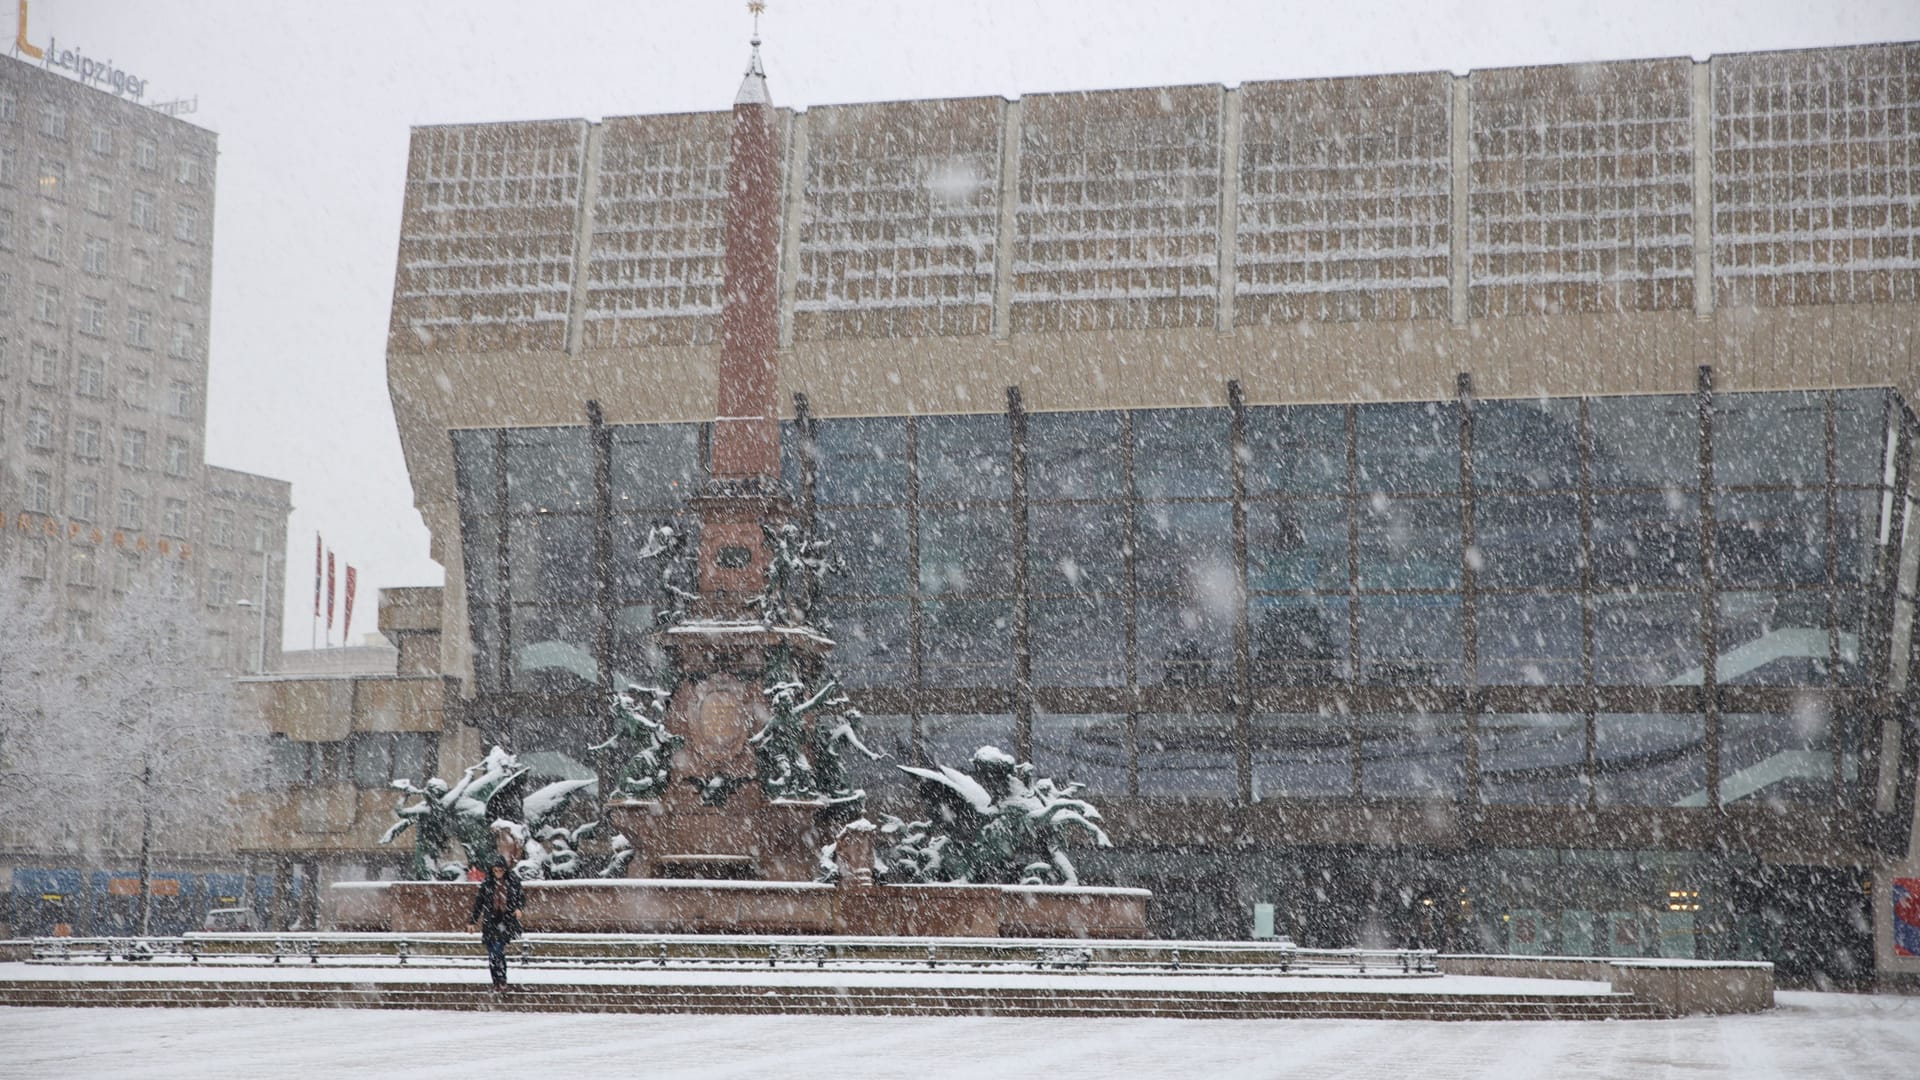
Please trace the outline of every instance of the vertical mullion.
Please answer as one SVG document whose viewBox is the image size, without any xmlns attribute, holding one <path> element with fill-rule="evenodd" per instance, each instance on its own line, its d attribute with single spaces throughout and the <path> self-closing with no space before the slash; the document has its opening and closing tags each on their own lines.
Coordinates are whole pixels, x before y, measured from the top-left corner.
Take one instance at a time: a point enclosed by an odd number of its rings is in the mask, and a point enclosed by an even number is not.
<svg viewBox="0 0 1920 1080">
<path fill-rule="evenodd" d="M 1237 592 L 1234 613 L 1234 746 L 1238 799 L 1244 805 L 1252 802 L 1250 655 L 1248 602 L 1248 561 L 1246 491 L 1247 417 L 1243 391 L 1238 379 L 1227 382 L 1230 417 L 1229 457 L 1232 488 L 1232 548 L 1235 567 Z"/>
<path fill-rule="evenodd" d="M 1892 434 L 1895 469 L 1891 491 L 1882 485 L 1882 502 L 1889 507 L 1888 541 L 1878 547 L 1872 586 L 1875 610 L 1869 614 L 1868 631 L 1872 638 L 1871 651 L 1864 642 L 1860 647 L 1861 663 L 1868 665 L 1867 671 L 1884 673 L 1880 676 L 1890 683 L 1892 668 L 1892 628 L 1899 590 L 1899 567 L 1910 470 L 1911 436 L 1889 393 L 1887 422 Z"/>
<path fill-rule="evenodd" d="M 800 475 L 790 481 L 795 488 L 802 518 L 811 528 L 817 520 L 817 493 L 818 455 L 815 437 L 817 422 L 812 413 L 809 400 L 804 393 L 796 392 L 793 396 L 795 408 L 795 424 L 801 452 L 798 456 Z"/>
<path fill-rule="evenodd" d="M 926 757 L 923 709 L 918 705 L 924 698 L 923 628 L 921 575 L 919 482 L 917 464 L 917 421 L 909 416 L 904 423 L 903 452 L 905 456 L 909 574 L 908 611 L 909 685 L 914 688 L 915 707 L 912 712 L 912 732 L 911 741 L 916 758 L 924 762 Z"/>
<path fill-rule="evenodd" d="M 494 433 L 495 496 L 496 513 L 495 575 L 498 591 L 495 601 L 499 632 L 497 653 L 494 659 L 497 690 L 503 693 L 514 690 L 512 678 L 513 639 L 512 634 L 512 590 L 509 534 L 511 509 L 507 473 L 507 431 L 498 428 Z"/>
<path fill-rule="evenodd" d="M 1582 397 L 1579 403 L 1578 435 L 1581 548 L 1582 680 L 1584 689 L 1582 709 L 1585 746 L 1586 804 L 1590 811 L 1597 808 L 1598 759 L 1597 742 L 1597 698 L 1594 657 L 1594 573 L 1595 555 L 1593 539 L 1594 500 L 1591 457 L 1592 453 L 1592 437 L 1589 399 Z"/>
<path fill-rule="evenodd" d="M 1125 670 L 1129 697 L 1127 723 L 1129 793 L 1138 793 L 1138 730 L 1140 719 L 1140 693 L 1137 614 L 1139 599 L 1136 577 L 1136 539 L 1138 507 L 1134 483 L 1134 414 L 1132 410 L 1121 410 L 1120 446 L 1122 461 L 1123 553 L 1126 637 Z"/>
<path fill-rule="evenodd" d="M 1825 692 L 1829 697 L 1828 707 L 1832 789 L 1835 802 L 1844 802 L 1844 748 L 1845 726 L 1852 721 L 1851 710 L 1834 710 L 1830 699 L 1839 692 L 1840 632 L 1839 627 L 1840 609 L 1838 593 L 1838 550 L 1836 534 L 1838 503 L 1837 474 L 1837 393 L 1828 389 L 1824 394 L 1824 481 L 1823 488 L 1825 519 L 1823 528 L 1827 627 L 1829 658 Z M 1884 439 L 1881 458 L 1884 464 Z"/>
<path fill-rule="evenodd" d="M 592 569 L 596 607 L 595 620 L 594 655 L 598 670 L 601 695 L 610 697 L 614 689 L 613 667 L 612 530 L 611 432 L 596 399 L 586 402 L 589 421 L 589 443 L 592 455 L 593 514 Z"/>
<path fill-rule="evenodd" d="M 1701 518 L 1702 701 L 1706 742 L 1706 786 L 1710 809 L 1720 810 L 1721 748 L 1721 715 L 1717 665 L 1717 531 L 1714 516 L 1714 470 L 1715 394 L 1712 367 L 1704 364 L 1698 368 L 1695 396 L 1699 436 L 1699 511 Z"/>
<path fill-rule="evenodd" d="M 1029 591 L 1029 544 L 1027 514 L 1027 485 L 1025 451 L 1027 422 L 1019 386 L 1007 388 L 1007 411 L 1009 446 L 1011 543 L 1013 564 L 1012 638 L 1015 698 L 1014 704 L 1016 756 L 1021 760 L 1032 760 L 1034 708 L 1031 666 Z"/>
<path fill-rule="evenodd" d="M 1347 651 L 1349 700 L 1360 682 L 1358 564 L 1359 550 L 1357 488 L 1357 406 L 1350 404 L 1345 407 L 1346 423 L 1345 431 L 1347 476 L 1344 497 L 1348 530 L 1348 647 Z M 1348 726 L 1350 774 L 1349 798 L 1358 798 L 1362 793 L 1362 760 L 1357 717 L 1350 707 L 1343 711 Z"/>
<path fill-rule="evenodd" d="M 1458 373 L 1456 389 L 1459 409 L 1458 437 L 1461 535 L 1462 597 L 1461 618 L 1465 737 L 1464 741 L 1465 799 L 1468 806 L 1477 808 L 1480 804 L 1479 731 L 1480 727 L 1480 700 L 1477 662 L 1477 576 L 1472 555 L 1476 545 L 1475 511 L 1476 495 L 1473 472 L 1474 422 L 1474 401 L 1471 374 Z"/>
</svg>

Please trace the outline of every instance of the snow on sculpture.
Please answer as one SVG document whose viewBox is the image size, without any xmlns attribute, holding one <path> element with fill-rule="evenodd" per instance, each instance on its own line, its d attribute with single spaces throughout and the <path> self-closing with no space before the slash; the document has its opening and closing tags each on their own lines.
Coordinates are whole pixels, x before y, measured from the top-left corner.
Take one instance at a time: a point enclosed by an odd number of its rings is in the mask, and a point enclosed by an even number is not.
<svg viewBox="0 0 1920 1080">
<path fill-rule="evenodd" d="M 626 690 L 614 696 L 609 710 L 614 719 L 614 732 L 606 741 L 589 747 L 591 751 L 617 750 L 627 755 L 615 784 L 616 794 L 643 799 L 659 798 L 670 783 L 672 752 L 684 743 L 684 739 L 668 730 L 664 722 L 672 691 L 660 687 L 629 685 Z"/>
<path fill-rule="evenodd" d="M 878 880 L 895 883 L 1053 884 L 1078 885 L 1078 874 L 1065 849 L 1074 832 L 1084 833 L 1097 847 L 1113 846 L 1098 823 L 1101 814 L 1088 802 L 1074 797 L 1084 785 L 1037 778 L 1031 762 L 1019 762 L 994 746 L 983 746 L 974 753 L 967 769 L 900 766 L 901 770 L 922 780 L 921 795 L 932 805 L 929 818 L 911 822 L 886 814 L 878 827 L 863 818 L 842 829 L 877 830 L 883 843 L 873 866 Z M 821 867 L 828 878 L 837 873 L 834 844 L 822 850 Z"/>
<path fill-rule="evenodd" d="M 531 770 L 503 748 L 495 745 L 481 761 L 467 768 L 455 785 L 435 776 L 420 784 L 405 779 L 392 781 L 392 787 L 403 793 L 394 810 L 398 819 L 379 839 L 388 845 L 410 828 L 415 831 L 411 876 L 417 880 L 459 880 L 469 868 L 483 866 L 505 847 L 522 853 L 516 871 L 525 879 L 618 876 L 632 854 L 623 837 L 615 837 L 612 855 L 596 868 L 580 855 L 577 846 L 599 828 L 593 821 L 569 830 L 553 824 L 576 794 L 593 784 L 591 779 L 560 780 L 521 796 L 522 782 Z M 450 847 L 458 845 L 463 858 L 445 858 Z"/>
</svg>

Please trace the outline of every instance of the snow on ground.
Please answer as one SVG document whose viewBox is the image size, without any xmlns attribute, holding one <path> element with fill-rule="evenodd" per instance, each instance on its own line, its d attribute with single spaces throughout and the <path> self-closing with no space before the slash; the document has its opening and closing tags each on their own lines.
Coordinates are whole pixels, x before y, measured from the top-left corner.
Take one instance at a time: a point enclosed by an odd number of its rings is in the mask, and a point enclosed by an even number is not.
<svg viewBox="0 0 1920 1080">
<path fill-rule="evenodd" d="M 465 1080 L 490 1070 L 521 1078 L 594 1075 L 744 1080 L 859 1077 L 863 1080 L 1043 1076 L 1050 1080 L 1198 1077 L 1213 1080 L 1295 1077 L 1358 1080 L 1485 1078 L 1823 1080 L 1912 1076 L 1920 1054 L 1920 998 L 1785 992 L 1769 1014 L 1662 1021 L 1587 1022 L 1243 1021 L 562 1015 L 250 1009 L 0 1009 L 0 1077 L 179 1080 L 227 1076 L 406 1077 L 410 1080 Z"/>
</svg>

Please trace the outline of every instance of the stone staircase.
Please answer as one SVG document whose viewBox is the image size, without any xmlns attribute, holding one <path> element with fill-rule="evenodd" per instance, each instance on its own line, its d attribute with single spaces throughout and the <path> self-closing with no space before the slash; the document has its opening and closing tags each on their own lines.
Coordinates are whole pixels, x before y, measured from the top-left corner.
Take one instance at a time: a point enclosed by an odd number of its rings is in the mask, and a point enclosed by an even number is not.
<svg viewBox="0 0 1920 1080">
<path fill-rule="evenodd" d="M 882 1016 L 1148 1017 L 1202 1019 L 1595 1020 L 1654 1019 L 1663 1015 L 1654 1005 L 1620 994 L 1569 995 L 1402 993 L 1336 990 L 1281 993 L 1267 992 L 931 987 L 834 987 L 741 985 L 625 985 L 537 983 L 515 986 L 502 993 L 469 983 L 298 981 L 123 980 L 0 980 L 0 1007 L 197 1007 L 354 1008 L 649 1014 L 796 1014 Z"/>
</svg>

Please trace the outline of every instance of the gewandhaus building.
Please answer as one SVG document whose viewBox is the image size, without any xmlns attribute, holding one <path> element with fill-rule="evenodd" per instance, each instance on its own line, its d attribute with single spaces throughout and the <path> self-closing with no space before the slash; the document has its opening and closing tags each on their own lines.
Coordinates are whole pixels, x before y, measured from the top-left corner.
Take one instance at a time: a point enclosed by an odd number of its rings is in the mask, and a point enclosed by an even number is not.
<svg viewBox="0 0 1920 1080">
<path fill-rule="evenodd" d="M 1288 935 L 1306 944 L 1413 943 L 1496 952 L 1773 958 L 1786 978 L 1866 979 L 1920 970 L 1895 944 L 1895 889 L 1915 879 L 1914 592 L 1920 549 L 1912 507 L 1920 279 L 1920 45 L 1899 45 L 1546 67 L 785 109 L 779 331 L 786 483 L 848 566 L 830 597 L 837 666 L 883 759 L 861 776 L 876 810 L 913 809 L 899 762 L 958 762 L 990 742 L 1088 787 L 1118 845 L 1081 860 L 1088 877 L 1153 888 L 1157 931 L 1182 936 Z M 728 113 L 421 127 L 413 131 L 389 343 L 390 389 L 417 503 L 445 569 L 440 666 L 458 685 L 447 715 L 558 770 L 591 767 L 610 688 L 651 677 L 658 583 L 639 546 L 704 480 L 721 308 Z"/>
</svg>

